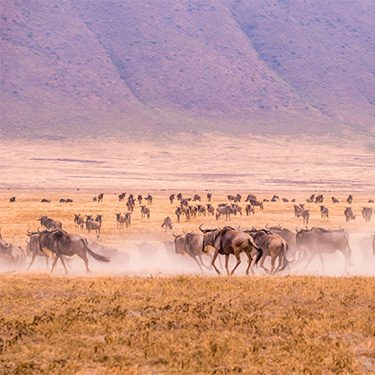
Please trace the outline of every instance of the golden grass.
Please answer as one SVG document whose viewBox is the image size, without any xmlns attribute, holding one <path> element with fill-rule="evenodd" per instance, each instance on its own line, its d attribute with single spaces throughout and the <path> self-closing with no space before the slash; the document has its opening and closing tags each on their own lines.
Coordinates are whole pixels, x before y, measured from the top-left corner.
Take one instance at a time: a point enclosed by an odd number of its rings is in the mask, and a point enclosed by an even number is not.
<svg viewBox="0 0 375 375">
<path fill-rule="evenodd" d="M 135 277 L 55 277 L 36 275 L 2 275 L 0 281 L 0 373 L 5 374 L 125 374 L 296 374 L 353 374 L 374 373 L 374 351 L 375 279 L 361 277 L 345 278 L 293 277 L 199 277 L 187 276 L 139 278 Z"/>
</svg>

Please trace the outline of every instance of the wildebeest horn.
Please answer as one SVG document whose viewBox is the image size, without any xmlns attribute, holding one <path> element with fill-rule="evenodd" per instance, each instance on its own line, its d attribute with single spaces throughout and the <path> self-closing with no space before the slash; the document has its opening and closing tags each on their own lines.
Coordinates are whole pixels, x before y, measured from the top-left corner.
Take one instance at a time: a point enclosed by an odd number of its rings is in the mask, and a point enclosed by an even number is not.
<svg viewBox="0 0 375 375">
<path fill-rule="evenodd" d="M 202 223 L 199 227 L 199 229 L 202 233 L 206 233 L 205 232 L 202 228 L 203 224 Z"/>
<path fill-rule="evenodd" d="M 174 238 L 178 238 L 179 236 L 180 235 L 175 235 L 173 231 L 172 234 Z"/>
</svg>

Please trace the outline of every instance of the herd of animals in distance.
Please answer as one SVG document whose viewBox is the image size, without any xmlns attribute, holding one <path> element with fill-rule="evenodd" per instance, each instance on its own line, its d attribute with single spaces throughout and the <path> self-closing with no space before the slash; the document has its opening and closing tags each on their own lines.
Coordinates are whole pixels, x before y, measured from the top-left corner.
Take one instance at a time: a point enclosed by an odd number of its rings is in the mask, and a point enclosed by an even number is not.
<svg viewBox="0 0 375 375">
<path fill-rule="evenodd" d="M 241 194 L 227 196 L 227 202 L 214 205 L 212 201 L 212 193 L 208 192 L 204 200 L 198 193 L 186 198 L 182 193 L 172 194 L 167 198 L 174 211 L 173 221 L 169 215 L 161 222 L 162 231 L 169 232 L 174 238 L 163 243 L 166 253 L 186 255 L 192 258 L 201 272 L 206 269 L 218 273 L 234 274 L 241 262 L 241 253 L 247 261 L 246 274 L 254 274 L 256 267 L 266 274 L 276 274 L 302 264 L 307 267 L 315 257 L 319 258 L 324 268 L 324 254 L 341 253 L 345 261 L 345 271 L 350 267 L 352 254 L 348 229 L 331 229 L 319 227 L 308 228 L 311 213 L 304 203 L 297 204 L 295 199 L 290 200 L 273 195 L 271 199 L 259 199 L 253 194 L 248 194 L 244 200 Z M 37 258 L 44 258 L 48 268 L 50 259 L 52 263 L 50 270 L 51 274 L 59 261 L 68 274 L 67 263 L 71 257 L 78 256 L 84 262 L 85 270 L 90 273 L 89 256 L 100 262 L 107 263 L 111 262 L 111 255 L 116 253 L 116 249 L 94 242 L 90 242 L 80 234 L 70 233 L 64 229 L 63 223 L 55 218 L 44 216 L 39 218 L 40 228 L 33 230 L 27 229 L 26 249 L 20 246 L 15 245 L 3 238 L 0 230 L 0 264 L 10 267 L 15 266 L 30 270 Z M 301 220 L 302 228 L 289 229 L 280 225 L 274 226 L 243 228 L 232 224 L 233 217 L 254 215 L 256 211 L 261 213 L 266 202 L 279 202 L 293 202 L 294 216 Z M 153 195 L 146 196 L 120 193 L 117 201 L 126 203 L 126 212 L 116 212 L 113 218 L 118 229 L 129 228 L 132 224 L 132 217 L 138 208 L 142 219 L 150 219 L 152 212 Z M 173 223 L 188 222 L 198 218 L 202 221 L 207 215 L 219 220 L 225 220 L 226 225 L 209 228 L 199 224 L 199 233 L 191 232 L 177 234 L 173 233 Z M 75 214 L 72 219 L 77 229 L 85 230 L 89 233 L 94 232 L 99 240 L 103 223 L 103 215 L 87 215 Z M 321 218 L 329 218 L 330 211 L 325 202 L 324 194 L 313 194 L 306 199 L 306 203 L 319 205 Z M 352 208 L 353 197 L 351 193 L 346 199 L 346 206 L 343 212 L 346 222 L 357 220 Z M 371 223 L 374 199 L 368 199 L 368 207 L 362 207 L 361 214 L 366 223 Z M 369 233 L 371 252 L 375 257 L 375 233 Z M 93 202 L 104 202 L 104 192 L 92 198 Z M 58 203 L 73 203 L 73 199 L 61 198 Z M 329 200 L 334 204 L 341 203 L 336 197 L 332 196 Z M 12 196 L 8 202 L 16 204 L 18 197 Z M 51 203 L 50 199 L 42 199 L 41 203 Z M 230 258 L 234 258 L 234 265 L 230 266 Z M 204 256 L 209 258 L 209 264 L 205 263 Z M 265 264 L 267 258 L 269 265 Z"/>
</svg>

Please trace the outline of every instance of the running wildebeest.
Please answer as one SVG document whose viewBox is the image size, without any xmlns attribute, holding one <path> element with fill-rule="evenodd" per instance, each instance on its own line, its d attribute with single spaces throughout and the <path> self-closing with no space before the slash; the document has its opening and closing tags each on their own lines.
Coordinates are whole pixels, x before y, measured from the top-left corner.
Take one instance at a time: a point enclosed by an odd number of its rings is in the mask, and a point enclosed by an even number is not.
<svg viewBox="0 0 375 375">
<path fill-rule="evenodd" d="M 187 255 L 191 257 L 197 264 L 201 272 L 203 272 L 203 268 L 210 269 L 204 263 L 202 258 L 204 247 L 203 249 L 204 236 L 203 234 L 187 233 L 188 234 L 175 235 L 173 232 L 174 239 L 175 253 L 182 255 Z M 210 256 L 209 254 L 206 255 Z"/>
<path fill-rule="evenodd" d="M 59 221 L 49 218 L 46 216 L 41 216 L 39 220 L 41 225 L 48 229 L 62 228 L 62 223 Z"/>
<path fill-rule="evenodd" d="M 91 255 L 96 260 L 102 262 L 110 262 L 109 258 L 98 254 L 91 250 L 88 246 L 87 240 L 78 235 L 71 235 L 61 229 L 57 228 L 56 229 L 33 232 L 26 232 L 29 237 L 33 235 L 38 235 L 39 239 L 39 245 L 41 250 L 47 253 L 48 251 L 52 252 L 55 257 L 53 261 L 51 272 L 52 273 L 58 260 L 60 259 L 66 273 L 68 273 L 64 260 L 64 256 L 70 257 L 77 254 L 85 263 L 86 271 L 90 272 L 88 265 L 88 260 L 87 253 Z"/>
<path fill-rule="evenodd" d="M 172 221 L 170 217 L 169 216 L 165 218 L 161 226 L 161 227 L 165 229 L 166 232 L 169 228 L 171 230 L 173 229 L 172 226 Z"/>
<path fill-rule="evenodd" d="M 272 234 L 276 234 L 283 238 L 287 243 L 288 247 L 288 252 L 290 252 L 294 258 L 297 252 L 296 235 L 296 233 L 286 228 L 282 227 L 279 225 L 277 226 L 269 227 L 269 229 L 266 225 L 266 229 L 268 229 Z"/>
<path fill-rule="evenodd" d="M 326 230 L 322 228 L 313 228 L 310 230 L 306 229 L 296 230 L 296 240 L 298 249 L 304 254 L 303 259 L 309 256 L 309 258 L 305 267 L 306 269 L 314 257 L 318 255 L 324 269 L 324 264 L 322 254 L 327 253 L 333 253 L 338 250 L 344 255 L 345 261 L 345 271 L 350 263 L 351 250 L 347 233 L 344 229 L 336 230 Z"/>
<path fill-rule="evenodd" d="M 143 218 L 148 217 L 146 218 L 150 219 L 150 209 L 147 207 L 143 205 L 141 207 L 141 218 Z"/>
<path fill-rule="evenodd" d="M 353 195 L 351 194 L 349 195 L 348 195 L 347 199 L 347 203 L 350 204 L 352 204 L 353 200 Z"/>
<path fill-rule="evenodd" d="M 351 207 L 346 207 L 344 211 L 345 219 L 346 217 L 346 222 L 349 222 L 351 220 L 355 220 L 356 216 L 355 216 Z"/>
<path fill-rule="evenodd" d="M 29 239 L 27 243 L 26 251 L 28 256 L 31 256 L 31 260 L 29 265 L 27 269 L 29 270 L 33 264 L 37 256 L 45 258 L 47 270 L 49 268 L 49 264 L 50 252 L 46 252 L 42 251 L 41 246 L 40 248 L 39 235 L 37 234 L 29 234 Z"/>
<path fill-rule="evenodd" d="M 246 270 L 247 276 L 253 260 L 253 251 L 257 251 L 255 262 L 256 265 L 262 257 L 263 253 L 262 249 L 256 245 L 252 237 L 248 234 L 234 229 L 230 227 L 225 227 L 221 229 L 203 229 L 201 224 L 199 228 L 204 235 L 203 244 L 203 252 L 208 252 L 207 247 L 215 249 L 211 264 L 219 275 L 220 273 L 215 264 L 215 261 L 218 255 L 221 254 L 225 255 L 225 266 L 228 275 L 233 274 L 241 262 L 240 253 L 245 252 L 248 258 L 248 266 Z M 234 254 L 237 262 L 231 272 L 229 272 L 229 255 Z"/>
<path fill-rule="evenodd" d="M 9 200 L 10 203 L 12 203 L 16 202 L 16 197 L 14 196 L 15 197 L 11 197 Z"/>
<path fill-rule="evenodd" d="M 324 206 L 320 206 L 320 210 L 321 218 L 329 218 L 329 210 L 328 208 Z"/>
<path fill-rule="evenodd" d="M 370 222 L 372 217 L 373 211 L 373 209 L 368 207 L 363 207 L 362 210 L 362 215 L 365 221 L 366 222 Z"/>
<path fill-rule="evenodd" d="M 323 203 L 324 199 L 324 198 L 323 194 L 320 194 L 316 196 L 315 199 L 315 203 Z"/>
<path fill-rule="evenodd" d="M 265 229 L 259 230 L 254 229 L 246 232 L 251 235 L 255 243 L 258 247 L 262 249 L 263 253 L 262 257 L 260 261 L 260 266 L 268 273 L 273 274 L 279 271 L 283 270 L 288 266 L 289 262 L 287 258 L 287 254 L 288 246 L 286 241 L 280 236 Z M 264 265 L 267 256 L 271 257 L 271 270 L 268 270 Z M 275 268 L 276 260 L 279 259 L 277 268 L 276 266 Z"/>
</svg>

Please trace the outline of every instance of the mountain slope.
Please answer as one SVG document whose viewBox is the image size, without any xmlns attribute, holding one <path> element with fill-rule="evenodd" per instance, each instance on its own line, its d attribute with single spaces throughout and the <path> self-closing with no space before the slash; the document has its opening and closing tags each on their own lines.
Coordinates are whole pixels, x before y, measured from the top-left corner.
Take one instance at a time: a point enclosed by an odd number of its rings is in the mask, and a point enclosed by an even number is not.
<svg viewBox="0 0 375 375">
<path fill-rule="evenodd" d="M 374 47 L 372 31 L 375 7 L 370 2 L 360 1 L 327 2 L 210 0 L 200 1 L 92 1 L 73 0 L 62 2 L 29 1 L 25 2 L 2 1 L 1 38 L 1 132 L 6 135 L 17 134 L 31 136 L 112 134 L 140 130 L 152 131 L 157 134 L 167 131 L 214 129 L 230 131 L 285 132 L 308 132 L 335 131 L 343 125 L 362 131 L 372 129 L 374 114 Z"/>
</svg>

